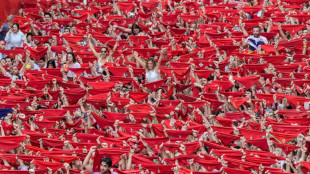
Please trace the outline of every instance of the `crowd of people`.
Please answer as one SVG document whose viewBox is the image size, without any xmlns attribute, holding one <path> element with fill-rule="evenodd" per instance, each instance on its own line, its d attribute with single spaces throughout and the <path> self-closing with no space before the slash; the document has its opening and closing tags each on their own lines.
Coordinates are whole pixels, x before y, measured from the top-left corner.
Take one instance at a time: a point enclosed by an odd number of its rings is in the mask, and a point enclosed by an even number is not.
<svg viewBox="0 0 310 174">
<path fill-rule="evenodd" d="M 290 173 L 305 174 L 310 173 L 310 120 L 308 112 L 310 108 L 310 52 L 308 44 L 310 37 L 310 2 L 306 0 L 197 0 L 193 1 L 175 0 L 120 1 L 110 0 L 38 0 L 23 2 L 18 13 L 9 15 L 0 31 L 0 173 L 33 174 L 88 174 L 145 174 L 149 173 L 176 174 L 278 174 Z"/>
</svg>

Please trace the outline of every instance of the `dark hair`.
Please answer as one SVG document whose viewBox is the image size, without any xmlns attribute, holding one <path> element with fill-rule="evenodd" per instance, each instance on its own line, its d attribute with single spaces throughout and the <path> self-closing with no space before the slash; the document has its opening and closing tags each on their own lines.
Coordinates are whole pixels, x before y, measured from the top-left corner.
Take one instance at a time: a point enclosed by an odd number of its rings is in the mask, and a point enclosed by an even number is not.
<svg viewBox="0 0 310 174">
<path fill-rule="evenodd" d="M 47 41 L 43 44 L 49 44 L 51 47 L 51 43 L 48 41 Z"/>
<path fill-rule="evenodd" d="M 255 28 L 259 28 L 257 29 L 261 30 L 259 26 L 254 26 L 253 29 Z"/>
<path fill-rule="evenodd" d="M 18 23 L 13 23 L 12 27 L 13 26 L 16 25 L 16 26 L 19 32 L 20 28 Z"/>
<path fill-rule="evenodd" d="M 76 61 L 76 58 L 74 53 L 73 52 L 69 52 L 68 54 L 69 56 L 69 54 L 72 55 L 73 59 L 73 63 L 77 62 Z"/>
<path fill-rule="evenodd" d="M 40 60 L 44 61 L 45 63 L 46 59 L 44 55 L 43 58 L 42 56 Z"/>
<path fill-rule="evenodd" d="M 104 46 L 102 48 L 101 46 L 100 53 L 102 49 L 106 49 L 106 54 L 108 52 L 108 48 Z"/>
<path fill-rule="evenodd" d="M 107 157 L 105 157 L 101 159 L 101 163 L 104 162 L 109 166 L 107 167 L 111 167 L 112 166 L 112 162 L 111 158 Z"/>
<path fill-rule="evenodd" d="M 135 30 L 133 29 L 139 29 L 139 33 L 143 31 L 142 30 L 141 28 L 138 24 L 134 24 L 134 26 L 133 24 L 131 30 L 133 35 L 135 35 L 133 31 Z"/>
<path fill-rule="evenodd" d="M 8 56 L 4 58 L 6 59 L 10 59 L 12 62 L 12 58 Z"/>
<path fill-rule="evenodd" d="M 47 67 L 48 69 L 48 65 L 50 64 L 54 67 L 52 68 L 56 68 L 56 64 L 54 60 L 49 60 L 47 63 Z"/>
<path fill-rule="evenodd" d="M 31 33 L 27 33 L 26 36 L 27 39 L 28 37 L 29 36 L 33 36 L 33 34 Z"/>
<path fill-rule="evenodd" d="M 146 62 L 146 69 L 149 70 L 151 70 L 147 68 L 149 67 L 147 65 L 149 61 L 153 62 L 153 69 L 156 65 L 156 62 L 154 58 L 153 57 L 149 58 Z"/>
<path fill-rule="evenodd" d="M 46 15 L 50 15 L 48 16 L 52 18 L 52 16 L 49 12 L 45 12 L 44 15 L 45 16 Z"/>
<path fill-rule="evenodd" d="M 66 27 L 64 30 L 64 32 L 67 28 L 69 31 L 70 32 L 71 31 L 70 27 Z"/>
</svg>

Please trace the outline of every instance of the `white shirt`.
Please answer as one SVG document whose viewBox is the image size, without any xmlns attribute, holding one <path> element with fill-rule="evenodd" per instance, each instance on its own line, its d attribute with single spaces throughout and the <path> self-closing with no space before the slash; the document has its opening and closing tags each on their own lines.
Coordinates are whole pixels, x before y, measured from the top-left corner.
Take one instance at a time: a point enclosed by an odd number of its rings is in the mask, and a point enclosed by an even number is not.
<svg viewBox="0 0 310 174">
<path fill-rule="evenodd" d="M 146 75 L 145 76 L 148 83 L 152 82 L 157 81 L 159 80 L 159 76 L 155 69 L 153 70 L 146 71 Z"/>
<path fill-rule="evenodd" d="M 9 31 L 6 35 L 5 40 L 7 44 L 6 47 L 6 49 L 11 49 L 17 47 L 23 47 L 24 39 L 24 34 L 20 31 L 19 30 L 16 34 L 12 32 L 10 33 Z"/>
</svg>

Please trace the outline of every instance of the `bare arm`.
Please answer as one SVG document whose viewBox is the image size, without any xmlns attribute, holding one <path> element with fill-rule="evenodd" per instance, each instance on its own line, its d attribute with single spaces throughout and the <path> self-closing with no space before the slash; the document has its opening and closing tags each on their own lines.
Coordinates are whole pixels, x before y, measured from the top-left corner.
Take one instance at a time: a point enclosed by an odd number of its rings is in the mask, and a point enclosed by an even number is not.
<svg viewBox="0 0 310 174">
<path fill-rule="evenodd" d="M 88 42 L 90 49 L 98 60 L 99 62 L 100 58 L 101 58 L 99 53 L 95 50 L 94 46 L 91 41 L 90 36 L 89 34 L 88 38 Z"/>
<path fill-rule="evenodd" d="M 141 66 L 145 69 L 146 69 L 146 65 L 145 61 L 141 60 L 141 58 L 139 57 L 137 52 L 134 52 L 133 55 L 134 57 Z"/>
<path fill-rule="evenodd" d="M 165 56 L 168 48 L 166 48 L 162 50 L 158 61 L 156 65 L 155 69 L 158 69 L 161 65 L 162 58 L 164 57 L 164 54 Z"/>
</svg>

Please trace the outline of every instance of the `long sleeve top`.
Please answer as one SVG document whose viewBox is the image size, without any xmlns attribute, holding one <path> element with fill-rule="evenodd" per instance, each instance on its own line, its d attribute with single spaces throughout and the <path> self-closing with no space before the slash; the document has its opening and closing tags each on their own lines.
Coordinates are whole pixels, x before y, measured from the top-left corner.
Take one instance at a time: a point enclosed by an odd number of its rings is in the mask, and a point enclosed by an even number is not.
<svg viewBox="0 0 310 174">
<path fill-rule="evenodd" d="M 24 34 L 20 31 L 16 32 L 18 33 L 8 32 L 6 35 L 5 40 L 7 44 L 6 47 L 6 49 L 11 49 L 17 47 L 22 47 L 24 42 Z"/>
</svg>

